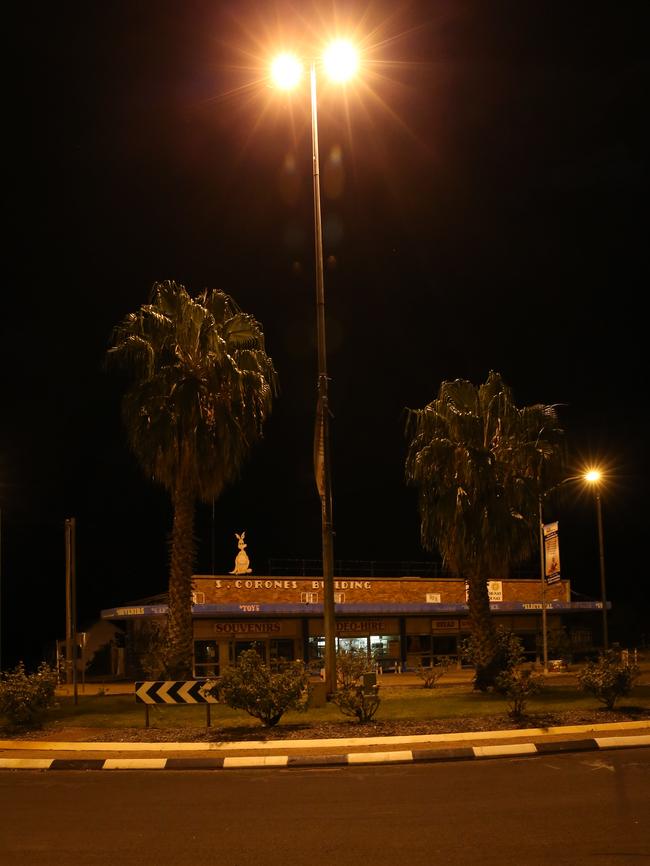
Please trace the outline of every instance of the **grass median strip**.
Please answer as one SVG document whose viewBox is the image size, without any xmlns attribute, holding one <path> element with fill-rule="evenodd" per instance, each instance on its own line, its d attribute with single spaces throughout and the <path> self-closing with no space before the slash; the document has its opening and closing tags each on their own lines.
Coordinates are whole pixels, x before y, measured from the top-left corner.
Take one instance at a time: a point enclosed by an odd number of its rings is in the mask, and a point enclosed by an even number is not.
<svg viewBox="0 0 650 866">
<path fill-rule="evenodd" d="M 469 681 L 425 689 L 418 685 L 391 685 L 380 688 L 381 704 L 374 720 L 378 725 L 403 721 L 410 724 L 434 720 L 440 723 L 462 719 L 507 716 L 507 703 L 498 694 L 474 692 Z M 77 726 L 101 729 L 144 729 L 143 706 L 135 703 L 134 695 L 89 694 L 80 696 L 76 706 L 71 696 L 60 695 L 57 707 L 48 712 L 45 721 L 48 726 Z M 595 713 L 594 699 L 580 691 L 576 685 L 549 680 L 543 692 L 529 701 L 528 710 L 531 719 L 542 716 L 549 726 L 571 724 L 569 720 L 552 721 L 553 715 Z M 154 705 L 149 708 L 151 727 L 161 731 L 168 729 L 205 729 L 205 707 L 186 705 Z M 283 717 L 280 728 L 292 726 L 320 728 L 333 724 L 346 724 L 353 730 L 355 726 L 344 719 L 337 707 L 330 703 L 322 707 L 310 707 L 306 713 L 290 712 Z M 259 730 L 259 724 L 242 711 L 220 704 L 212 707 L 212 724 L 225 733 L 231 730 Z M 650 683 L 642 682 L 636 686 L 632 695 L 624 701 L 637 713 L 650 711 Z M 621 721 L 626 717 L 622 705 L 619 709 Z"/>
</svg>

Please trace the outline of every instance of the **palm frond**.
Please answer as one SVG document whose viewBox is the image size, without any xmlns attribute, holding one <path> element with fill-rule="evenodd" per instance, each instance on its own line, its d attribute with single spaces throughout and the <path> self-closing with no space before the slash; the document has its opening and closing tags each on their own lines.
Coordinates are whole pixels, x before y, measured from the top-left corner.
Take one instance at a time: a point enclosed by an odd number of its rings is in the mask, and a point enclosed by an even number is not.
<svg viewBox="0 0 650 866">
<path fill-rule="evenodd" d="M 407 410 L 406 431 L 408 442 L 405 470 L 407 483 L 418 488 L 422 544 L 427 549 L 437 549 L 448 564 L 453 562 L 456 568 L 498 569 L 505 574 L 511 565 L 529 556 L 536 542 L 537 498 L 556 482 L 563 469 L 564 456 L 562 432 L 553 408 L 541 404 L 520 408 L 516 406 L 512 392 L 498 373 L 490 372 L 486 382 L 478 388 L 466 380 L 443 381 L 436 399 L 420 410 Z"/>
<path fill-rule="evenodd" d="M 231 297 L 220 291 L 206 291 L 193 299 L 183 286 L 171 280 L 154 284 L 149 303 L 127 316 L 114 332 L 108 357 L 122 365 L 130 373 L 130 384 L 123 400 L 122 412 L 131 447 L 148 475 L 173 492 L 182 474 L 184 484 L 202 499 L 214 499 L 236 476 L 251 447 L 261 436 L 277 390 L 277 376 L 271 359 L 265 352 L 263 330 L 253 317 L 242 312 Z"/>
</svg>

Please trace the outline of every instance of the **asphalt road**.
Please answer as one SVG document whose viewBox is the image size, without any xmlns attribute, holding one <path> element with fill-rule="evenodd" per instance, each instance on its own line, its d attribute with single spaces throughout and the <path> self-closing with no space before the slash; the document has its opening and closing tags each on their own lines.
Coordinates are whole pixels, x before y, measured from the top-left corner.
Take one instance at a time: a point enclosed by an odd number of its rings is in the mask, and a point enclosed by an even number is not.
<svg viewBox="0 0 650 866">
<path fill-rule="evenodd" d="M 282 864 L 400 866 L 480 864 L 484 866 L 587 866 L 627 866 L 650 862 L 650 749 L 633 749 L 607 753 L 589 753 L 428 765 L 406 765 L 307 770 L 197 771 L 4 771 L 0 773 L 0 863 L 4 866 L 59 866 L 63 863 L 90 866 L 145 864 L 188 866 L 278 866 Z"/>
</svg>

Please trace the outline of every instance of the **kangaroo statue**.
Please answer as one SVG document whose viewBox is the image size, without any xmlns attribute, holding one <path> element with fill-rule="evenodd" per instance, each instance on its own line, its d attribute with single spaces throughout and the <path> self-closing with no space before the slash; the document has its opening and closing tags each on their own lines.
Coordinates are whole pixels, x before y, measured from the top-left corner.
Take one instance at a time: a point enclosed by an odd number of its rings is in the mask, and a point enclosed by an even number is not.
<svg viewBox="0 0 650 866">
<path fill-rule="evenodd" d="M 234 569 L 229 573 L 235 575 L 248 574 L 252 573 L 252 569 L 250 567 L 250 561 L 248 556 L 245 551 L 247 545 L 244 540 L 245 536 L 245 530 L 241 534 L 235 533 L 235 535 L 238 540 L 238 545 L 239 551 L 236 556 Z"/>
</svg>

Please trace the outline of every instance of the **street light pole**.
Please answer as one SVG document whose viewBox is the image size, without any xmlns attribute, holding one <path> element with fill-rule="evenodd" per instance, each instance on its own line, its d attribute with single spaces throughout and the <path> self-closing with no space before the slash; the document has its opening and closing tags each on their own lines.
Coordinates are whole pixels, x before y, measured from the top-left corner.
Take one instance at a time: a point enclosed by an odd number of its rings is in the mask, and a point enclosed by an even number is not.
<svg viewBox="0 0 650 866">
<path fill-rule="evenodd" d="M 595 495 L 596 502 L 599 550 L 600 582 L 603 623 L 603 646 L 605 651 L 609 649 L 608 630 L 606 589 L 603 533 L 602 512 L 600 491 L 597 487 Z"/>
<path fill-rule="evenodd" d="M 541 593 L 542 615 L 543 655 L 543 673 L 548 674 L 548 646 L 547 625 L 546 602 L 546 582 L 545 559 L 544 533 L 543 520 L 543 498 L 541 493 L 538 498 L 539 518 L 539 538 L 540 560 Z"/>
<path fill-rule="evenodd" d="M 602 511 L 600 490 L 600 486 L 602 479 L 602 472 L 596 467 L 585 472 L 584 477 L 585 481 L 592 485 L 594 490 L 596 503 L 599 555 L 600 586 L 602 607 L 603 627 L 603 647 L 605 652 L 609 648 L 605 575 L 604 549 L 603 534 Z"/>
<path fill-rule="evenodd" d="M 326 693 L 331 696 L 336 690 L 336 637 L 334 591 L 334 567 L 331 466 L 329 432 L 330 413 L 329 409 L 326 340 L 322 222 L 321 209 L 318 128 L 316 59 L 310 61 L 311 126 L 315 261 L 317 343 L 318 362 L 317 403 L 314 442 L 314 466 L 316 483 L 321 505 L 323 587 L 323 606 L 325 641 L 324 660 Z M 323 66 L 333 81 L 344 84 L 355 74 L 358 64 L 357 52 L 347 40 L 334 40 L 327 49 L 322 58 Z M 295 55 L 285 52 L 276 57 L 272 65 L 272 76 L 277 86 L 286 89 L 293 89 L 301 79 L 302 64 Z"/>
<path fill-rule="evenodd" d="M 315 463 L 316 481 L 321 502 L 322 549 L 325 649 L 324 663 L 326 691 L 328 695 L 336 692 L 336 669 L 333 536 L 332 494 L 329 434 L 329 418 L 325 312 L 324 277 L 318 134 L 316 66 L 313 60 L 310 67 L 312 155 L 315 261 L 318 371 L 318 397 L 315 438 Z"/>
</svg>

